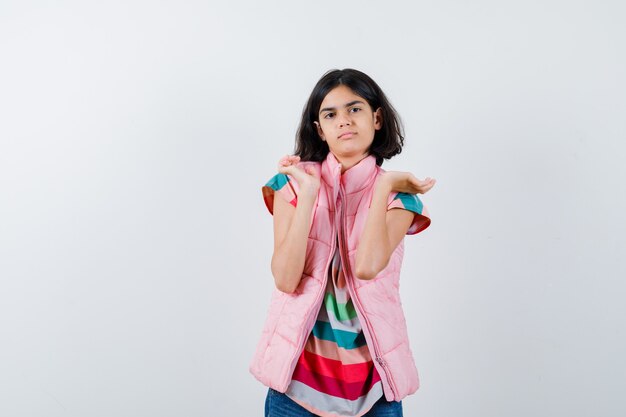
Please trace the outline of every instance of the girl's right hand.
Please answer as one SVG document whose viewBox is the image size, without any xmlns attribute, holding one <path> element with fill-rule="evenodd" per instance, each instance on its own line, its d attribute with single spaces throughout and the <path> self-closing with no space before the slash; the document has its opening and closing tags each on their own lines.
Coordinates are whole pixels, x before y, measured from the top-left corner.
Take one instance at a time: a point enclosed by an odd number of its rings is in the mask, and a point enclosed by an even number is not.
<svg viewBox="0 0 626 417">
<path fill-rule="evenodd" d="M 300 161 L 300 157 L 293 155 L 287 155 L 279 160 L 278 167 L 278 172 L 292 176 L 297 181 L 299 188 L 299 195 L 307 195 L 316 199 L 320 186 L 320 178 L 316 171 L 311 167 L 307 167 L 305 171 L 297 167 L 297 165 Z"/>
</svg>

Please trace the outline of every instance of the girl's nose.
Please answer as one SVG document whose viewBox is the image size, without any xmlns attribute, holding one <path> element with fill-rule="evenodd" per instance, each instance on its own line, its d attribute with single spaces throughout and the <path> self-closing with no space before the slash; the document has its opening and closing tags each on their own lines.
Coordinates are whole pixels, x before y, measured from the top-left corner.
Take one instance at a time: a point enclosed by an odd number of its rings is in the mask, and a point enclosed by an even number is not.
<svg viewBox="0 0 626 417">
<path fill-rule="evenodd" d="M 340 115 L 338 119 L 339 127 L 347 126 L 351 125 L 351 121 L 348 115 Z"/>
</svg>

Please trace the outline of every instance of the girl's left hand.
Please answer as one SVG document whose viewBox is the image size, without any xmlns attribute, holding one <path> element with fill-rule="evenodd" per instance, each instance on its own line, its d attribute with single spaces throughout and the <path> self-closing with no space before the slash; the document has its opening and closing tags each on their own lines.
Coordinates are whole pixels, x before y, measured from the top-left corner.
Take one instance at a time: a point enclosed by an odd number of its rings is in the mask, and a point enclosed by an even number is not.
<svg viewBox="0 0 626 417">
<path fill-rule="evenodd" d="M 380 185 L 389 187 L 392 192 L 401 192 L 411 194 L 423 194 L 429 191 L 435 184 L 436 180 L 432 178 L 428 177 L 423 180 L 418 179 L 412 174 L 408 172 L 388 171 L 381 175 L 378 181 Z"/>
</svg>

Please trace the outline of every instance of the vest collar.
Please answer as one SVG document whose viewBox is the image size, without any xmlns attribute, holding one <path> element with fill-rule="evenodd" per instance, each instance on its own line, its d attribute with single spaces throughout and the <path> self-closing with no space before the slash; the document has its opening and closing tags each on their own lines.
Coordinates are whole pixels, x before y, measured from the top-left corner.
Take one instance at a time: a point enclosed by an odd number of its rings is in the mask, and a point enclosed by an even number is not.
<svg viewBox="0 0 626 417">
<path fill-rule="evenodd" d="M 376 159 L 373 155 L 369 155 L 341 174 L 341 164 L 330 151 L 326 158 L 322 163 L 322 167 L 321 174 L 324 181 L 338 192 L 338 186 L 340 182 L 347 194 L 357 192 L 363 189 L 373 181 L 377 170 Z"/>
</svg>

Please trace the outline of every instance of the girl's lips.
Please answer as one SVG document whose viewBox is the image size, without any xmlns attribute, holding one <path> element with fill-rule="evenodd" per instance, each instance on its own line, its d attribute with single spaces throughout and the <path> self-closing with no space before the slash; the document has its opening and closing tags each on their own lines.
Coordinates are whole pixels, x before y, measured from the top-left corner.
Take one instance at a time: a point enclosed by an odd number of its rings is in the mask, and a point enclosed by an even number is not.
<svg viewBox="0 0 626 417">
<path fill-rule="evenodd" d="M 357 133 L 355 132 L 346 132 L 337 137 L 339 138 L 337 139 L 347 139 L 352 137 Z"/>
</svg>

